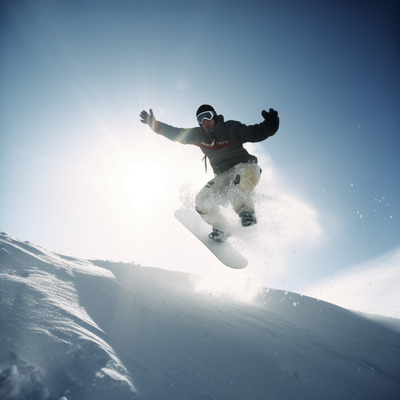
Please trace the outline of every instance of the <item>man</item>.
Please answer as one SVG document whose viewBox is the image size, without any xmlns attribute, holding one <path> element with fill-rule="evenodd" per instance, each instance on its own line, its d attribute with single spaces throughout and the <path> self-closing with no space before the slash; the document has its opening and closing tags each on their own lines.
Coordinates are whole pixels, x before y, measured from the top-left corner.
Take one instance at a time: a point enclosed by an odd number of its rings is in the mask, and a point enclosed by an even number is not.
<svg viewBox="0 0 400 400">
<path fill-rule="evenodd" d="M 251 125 L 245 125 L 237 121 L 224 121 L 224 117 L 217 114 L 212 106 L 204 104 L 197 109 L 196 116 L 199 127 L 187 129 L 173 127 L 156 120 L 151 109 L 149 113 L 143 110 L 140 115 L 142 123 L 148 124 L 153 131 L 166 137 L 171 140 L 186 144 L 197 145 L 205 155 L 206 164 L 208 159 L 215 175 L 213 179 L 205 185 L 197 195 L 195 201 L 196 210 L 207 223 L 211 225 L 213 229 L 209 236 L 213 240 L 223 242 L 230 236 L 228 232 L 228 222 L 225 217 L 220 211 L 220 206 L 225 205 L 229 202 L 240 218 L 243 226 L 247 227 L 257 223 L 252 195 L 253 190 L 260 180 L 261 171 L 256 157 L 248 153 L 243 144 L 247 142 L 260 142 L 275 134 L 279 127 L 279 121 L 278 112 L 271 108 L 267 111 L 263 110 L 261 114 L 265 120 L 259 124 Z"/>
</svg>

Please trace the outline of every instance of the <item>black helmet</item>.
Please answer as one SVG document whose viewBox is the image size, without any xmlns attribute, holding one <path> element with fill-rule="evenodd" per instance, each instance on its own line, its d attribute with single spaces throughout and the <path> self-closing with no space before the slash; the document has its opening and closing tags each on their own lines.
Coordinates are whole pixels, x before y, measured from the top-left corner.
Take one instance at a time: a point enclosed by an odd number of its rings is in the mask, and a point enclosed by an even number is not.
<svg viewBox="0 0 400 400">
<path fill-rule="evenodd" d="M 214 116 L 213 118 L 216 124 L 218 122 L 217 115 L 217 114 L 215 110 L 211 105 L 203 104 L 197 109 L 196 114 L 196 118 L 201 114 L 205 112 L 210 111 L 212 112 Z"/>
</svg>

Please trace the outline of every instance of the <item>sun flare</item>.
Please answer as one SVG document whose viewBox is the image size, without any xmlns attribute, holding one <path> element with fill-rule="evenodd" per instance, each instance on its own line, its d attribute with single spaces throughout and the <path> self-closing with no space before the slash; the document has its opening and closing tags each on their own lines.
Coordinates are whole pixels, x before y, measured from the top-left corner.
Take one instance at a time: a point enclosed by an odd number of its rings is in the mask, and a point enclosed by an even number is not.
<svg viewBox="0 0 400 400">
<path fill-rule="evenodd" d="M 141 162 L 143 163 L 132 164 L 128 166 L 122 175 L 122 186 L 124 194 L 128 197 L 133 207 L 143 211 L 147 210 L 166 195 L 168 176 L 162 167 L 149 162 Z"/>
</svg>

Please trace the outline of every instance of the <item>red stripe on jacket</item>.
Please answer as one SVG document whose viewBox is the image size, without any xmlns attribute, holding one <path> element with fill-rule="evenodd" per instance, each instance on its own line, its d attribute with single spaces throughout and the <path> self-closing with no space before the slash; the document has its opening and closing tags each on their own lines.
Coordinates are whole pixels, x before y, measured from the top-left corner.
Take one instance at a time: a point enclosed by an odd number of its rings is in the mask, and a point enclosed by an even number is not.
<svg viewBox="0 0 400 400">
<path fill-rule="evenodd" d="M 225 141 L 214 142 L 211 144 L 209 144 L 202 142 L 201 141 L 199 147 L 202 148 L 210 150 L 218 150 L 227 147 L 233 147 L 234 145 L 233 143 L 227 140 L 223 140 Z"/>
</svg>

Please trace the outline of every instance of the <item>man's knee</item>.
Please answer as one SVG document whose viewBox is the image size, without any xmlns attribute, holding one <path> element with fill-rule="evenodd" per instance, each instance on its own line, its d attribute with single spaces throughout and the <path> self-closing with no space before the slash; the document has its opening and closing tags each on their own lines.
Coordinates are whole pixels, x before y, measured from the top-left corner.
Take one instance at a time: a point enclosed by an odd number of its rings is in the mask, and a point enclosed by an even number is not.
<svg viewBox="0 0 400 400">
<path fill-rule="evenodd" d="M 217 202 L 217 198 L 214 180 L 211 180 L 198 192 L 195 198 L 195 202 L 196 210 L 199 214 L 204 214 L 218 207 Z"/>
<path fill-rule="evenodd" d="M 243 167 L 240 172 L 240 184 L 243 189 L 251 191 L 259 183 L 260 177 L 260 168 L 256 165 L 251 165 L 244 167 Z"/>
</svg>

